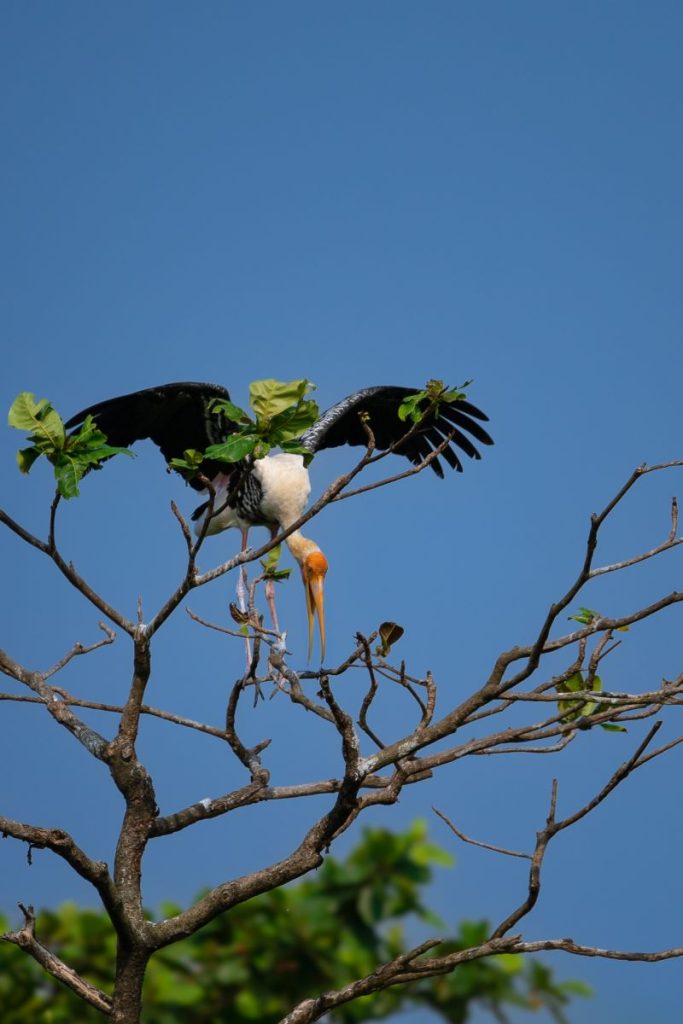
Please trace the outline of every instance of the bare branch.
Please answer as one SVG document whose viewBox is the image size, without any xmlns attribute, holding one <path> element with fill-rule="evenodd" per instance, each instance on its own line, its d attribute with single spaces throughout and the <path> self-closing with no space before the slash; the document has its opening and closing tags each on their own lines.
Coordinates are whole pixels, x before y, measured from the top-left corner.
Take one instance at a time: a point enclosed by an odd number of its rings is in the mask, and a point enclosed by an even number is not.
<svg viewBox="0 0 683 1024">
<path fill-rule="evenodd" d="M 469 838 L 455 826 L 453 822 L 442 812 L 437 808 L 433 806 L 432 809 L 446 824 L 454 833 L 458 838 L 467 843 L 497 853 L 513 857 L 532 860 L 532 855 L 525 853 L 511 850 Z"/>
<path fill-rule="evenodd" d="M 252 780 L 262 786 L 268 785 L 269 773 L 261 764 L 260 755 L 265 748 L 271 743 L 270 739 L 264 740 L 252 748 L 248 748 L 243 744 L 236 731 L 235 720 L 239 699 L 245 688 L 247 676 L 236 681 L 232 688 L 226 712 L 225 738 L 238 759 L 249 770 Z"/>
<path fill-rule="evenodd" d="M 48 849 L 69 864 L 78 875 L 94 886 L 107 906 L 111 907 L 114 901 L 114 894 L 106 863 L 91 859 L 76 843 L 70 834 L 61 829 L 44 828 L 27 824 L 0 815 L 0 833 L 4 838 L 9 836 L 29 845 L 29 849 Z"/>
<path fill-rule="evenodd" d="M 391 484 L 420 473 L 436 459 L 449 445 L 458 431 L 454 430 L 444 437 L 443 441 L 418 463 L 406 470 L 381 480 L 350 491 L 341 493 L 330 500 L 339 501 L 365 493 Z M 419 428 L 419 424 L 415 424 L 398 442 L 393 443 L 390 447 L 373 457 L 369 462 L 373 463 L 379 461 L 392 453 L 414 434 Z"/>
<path fill-rule="evenodd" d="M 363 657 L 369 676 L 369 688 L 363 700 L 360 710 L 358 723 L 363 730 L 373 741 L 379 749 L 383 749 L 385 745 L 372 730 L 367 723 L 367 715 L 376 694 L 378 688 L 373 666 L 371 651 L 367 639 L 357 632 L 356 639 L 363 649 Z"/>
<path fill-rule="evenodd" d="M 111 998 L 79 976 L 76 972 L 42 945 L 35 936 L 35 916 L 33 907 L 18 903 L 26 922 L 20 931 L 1 935 L 0 938 L 17 946 L 23 950 L 41 965 L 50 975 L 63 984 L 91 1006 L 103 1013 L 109 1015 L 112 1005 Z"/>
<path fill-rule="evenodd" d="M 105 634 L 104 638 L 90 645 L 84 645 L 80 642 L 76 642 L 68 653 L 62 657 L 58 662 L 49 669 L 42 673 L 44 679 L 47 679 L 57 673 L 76 657 L 82 655 L 88 654 L 114 642 L 116 638 L 115 632 L 103 622 L 98 622 L 99 627 Z"/>
<path fill-rule="evenodd" d="M 14 521 L 4 510 L 0 509 L 0 523 L 4 524 L 13 532 L 28 544 L 36 548 L 50 557 L 59 570 L 71 584 L 79 592 L 105 615 L 131 636 L 135 628 L 133 623 L 97 594 L 77 572 L 72 563 L 66 563 L 54 544 L 54 536 L 52 536 L 52 545 L 44 542 L 37 538 Z M 53 535 L 54 524 L 52 523 L 51 530 Z"/>
<path fill-rule="evenodd" d="M 100 760 L 104 760 L 107 741 L 98 733 L 87 725 L 71 711 L 68 705 L 60 699 L 58 691 L 46 682 L 43 674 L 29 671 L 17 663 L 4 651 L 0 649 L 0 671 L 27 686 L 41 698 L 52 717 L 72 734 L 91 754 Z"/>
<path fill-rule="evenodd" d="M 557 791 L 557 780 L 553 781 L 550 809 L 545 828 L 538 833 L 530 871 L 528 893 L 526 898 L 494 931 L 491 937 L 495 939 L 502 937 L 522 919 L 536 904 L 540 892 L 542 863 L 548 844 L 555 835 L 574 824 L 592 811 L 634 770 L 639 766 L 639 759 L 658 731 L 662 723 L 655 723 L 631 757 L 617 769 L 599 793 L 574 813 L 558 821 L 556 817 Z"/>
</svg>

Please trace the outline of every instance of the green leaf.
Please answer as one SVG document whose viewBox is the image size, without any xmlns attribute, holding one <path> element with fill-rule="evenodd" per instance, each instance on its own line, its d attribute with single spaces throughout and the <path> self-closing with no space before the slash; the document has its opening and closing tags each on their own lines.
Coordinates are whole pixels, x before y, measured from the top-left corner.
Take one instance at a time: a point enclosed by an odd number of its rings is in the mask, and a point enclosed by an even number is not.
<svg viewBox="0 0 683 1024">
<path fill-rule="evenodd" d="M 86 448 L 82 450 L 76 448 L 72 450 L 67 449 L 68 454 L 72 455 L 80 461 L 90 464 L 97 464 L 118 454 L 122 454 L 135 459 L 135 453 L 126 448 L 106 445 L 104 444 L 100 446 L 92 449 Z"/>
<path fill-rule="evenodd" d="M 61 418 L 47 399 L 42 399 L 36 402 L 34 394 L 27 392 L 22 392 L 17 396 L 10 409 L 8 417 L 8 424 L 17 429 L 30 431 L 35 442 L 46 444 L 50 450 L 57 450 L 63 447 L 65 439 L 65 430 Z"/>
<path fill-rule="evenodd" d="M 253 457 L 258 460 L 265 458 L 269 453 L 271 449 L 271 445 L 266 439 L 260 438 L 253 447 Z"/>
<path fill-rule="evenodd" d="M 500 954 L 494 957 L 495 962 L 501 967 L 506 974 L 511 975 L 517 975 L 523 970 L 524 964 L 524 959 L 518 954 Z"/>
<path fill-rule="evenodd" d="M 578 613 L 568 616 L 568 620 L 572 620 L 588 626 L 601 617 L 600 613 L 594 610 L 581 606 L 580 607 Z"/>
<path fill-rule="evenodd" d="M 584 997 L 591 997 L 593 994 L 593 990 L 591 986 L 579 980 L 568 980 L 563 982 L 557 983 L 557 988 L 563 992 Z"/>
<path fill-rule="evenodd" d="M 422 865 L 435 864 L 446 867 L 452 867 L 455 863 L 455 857 L 449 851 L 445 850 L 436 844 L 424 841 L 413 852 L 412 856 L 415 863 Z"/>
<path fill-rule="evenodd" d="M 267 554 L 265 558 L 260 560 L 266 575 L 269 579 L 278 582 L 285 580 L 291 575 L 292 569 L 278 569 L 277 567 L 281 552 L 281 545 L 278 544 Z"/>
<path fill-rule="evenodd" d="M 39 458 L 42 453 L 37 447 L 33 446 L 33 447 L 22 449 L 17 452 L 16 458 L 20 471 L 25 474 L 29 472 L 34 462 Z"/>
<path fill-rule="evenodd" d="M 314 453 L 301 445 L 296 441 L 284 441 L 278 443 L 283 452 L 293 454 L 298 454 L 303 456 L 304 464 L 307 467 L 314 458 Z"/>
<path fill-rule="evenodd" d="M 579 719 L 584 719 L 601 712 L 605 708 L 598 702 L 579 699 L 575 700 L 567 699 L 558 701 L 558 710 L 564 714 L 563 721 L 573 721 Z M 568 694 L 580 691 L 590 690 L 591 692 L 600 693 L 603 687 L 601 677 L 595 675 L 590 684 L 584 680 L 583 672 L 577 671 L 570 676 L 566 681 L 559 682 L 556 687 L 558 693 Z M 592 723 L 584 723 L 581 728 L 590 728 Z"/>
<path fill-rule="evenodd" d="M 467 397 L 465 390 L 473 381 L 469 379 L 457 388 L 448 388 L 442 380 L 432 379 L 427 382 L 426 389 L 406 397 L 399 407 L 398 416 L 403 422 L 410 420 L 414 423 L 419 423 L 430 412 L 437 416 L 441 401 L 451 404 Z"/>
<path fill-rule="evenodd" d="M 55 463 L 54 470 L 59 492 L 61 496 L 67 499 L 79 496 L 79 489 L 78 485 L 84 474 L 87 467 L 87 464 L 73 458 L 66 454 L 62 454 Z"/>
<path fill-rule="evenodd" d="M 466 390 L 473 383 L 473 379 L 468 379 L 456 388 L 445 391 L 441 397 L 441 400 L 449 404 L 462 400 L 467 398 Z"/>
<path fill-rule="evenodd" d="M 259 440 L 258 436 L 254 434 L 241 434 L 237 433 L 232 435 L 223 443 L 209 446 L 205 452 L 205 458 L 231 463 L 240 461 L 253 452 L 255 447 Z"/>
<path fill-rule="evenodd" d="M 420 404 L 427 396 L 427 391 L 420 391 L 420 392 L 407 396 L 404 401 L 400 404 L 398 411 L 398 416 L 400 420 L 404 422 L 409 419 L 416 423 L 421 420 L 426 410 L 420 410 Z"/>
<path fill-rule="evenodd" d="M 91 444 L 89 443 L 101 444 L 106 442 L 106 436 L 99 428 L 91 415 L 88 415 L 83 422 L 78 431 L 69 436 L 67 440 L 67 446 L 79 445 L 84 446 Z"/>
<path fill-rule="evenodd" d="M 79 492 L 78 484 L 89 468 L 98 467 L 101 462 L 117 454 L 134 455 L 128 449 L 108 445 L 105 434 L 99 429 L 91 416 L 87 416 L 80 429 L 67 437 L 61 418 L 46 399 L 36 402 L 32 393 L 24 392 L 18 396 L 13 404 L 8 417 L 10 425 L 20 429 L 28 429 L 32 431 L 29 439 L 34 442 L 33 446 L 19 451 L 17 455 L 17 462 L 21 472 L 27 473 L 39 456 L 44 454 L 53 466 L 59 493 L 66 498 L 78 496 Z"/>
<path fill-rule="evenodd" d="M 192 471 L 195 472 L 199 470 L 204 460 L 204 454 L 198 450 L 192 449 L 186 449 L 183 453 L 183 458 L 174 458 L 169 461 L 169 465 L 173 468 Z"/>
<path fill-rule="evenodd" d="M 214 399 L 210 404 L 209 408 L 212 413 L 222 413 L 225 417 L 233 422 L 244 424 L 249 424 L 252 422 L 246 411 L 229 400 L 218 399 Z"/>
<path fill-rule="evenodd" d="M 578 671 L 567 679 L 565 684 L 567 691 L 572 692 L 584 690 L 585 686 L 582 672 Z"/>
<path fill-rule="evenodd" d="M 281 444 L 286 441 L 295 440 L 317 420 L 319 415 L 319 408 L 315 401 L 301 398 L 296 405 L 293 405 L 270 419 L 270 427 L 269 434 L 277 444 Z"/>
<path fill-rule="evenodd" d="M 270 570 L 267 574 L 269 579 L 275 582 L 281 582 L 289 578 L 292 572 L 292 568 L 288 568 L 284 569 L 276 569 Z"/>
<path fill-rule="evenodd" d="M 281 382 L 271 378 L 252 382 L 250 386 L 250 402 L 253 409 L 260 421 L 270 421 L 274 417 L 283 412 L 293 405 L 296 405 L 316 386 L 306 379 L 295 380 L 287 382 Z"/>
<path fill-rule="evenodd" d="M 260 560 L 262 567 L 268 572 L 275 569 L 281 556 L 281 544 L 278 544 L 270 550 L 263 559 Z"/>
<path fill-rule="evenodd" d="M 627 731 L 626 727 L 624 727 L 615 723 L 605 722 L 607 723 L 600 723 L 602 729 L 609 732 L 615 732 L 626 733 Z"/>
</svg>

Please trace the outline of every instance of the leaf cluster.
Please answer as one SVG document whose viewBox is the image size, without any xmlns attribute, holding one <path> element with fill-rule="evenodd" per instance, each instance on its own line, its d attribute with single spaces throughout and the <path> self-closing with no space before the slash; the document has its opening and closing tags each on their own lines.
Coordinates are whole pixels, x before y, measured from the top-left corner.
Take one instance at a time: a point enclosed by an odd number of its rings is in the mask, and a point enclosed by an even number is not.
<svg viewBox="0 0 683 1024">
<path fill-rule="evenodd" d="M 584 625 L 592 625 L 596 623 L 603 617 L 600 612 L 580 605 L 578 612 L 572 615 L 568 616 L 568 620 L 577 622 Z M 617 628 L 617 632 L 629 632 L 629 625 L 624 625 Z"/>
<path fill-rule="evenodd" d="M 469 380 L 455 388 L 449 388 L 442 380 L 432 379 L 427 382 L 425 389 L 414 394 L 407 396 L 398 408 L 398 416 L 401 421 L 405 422 L 409 420 L 414 424 L 419 423 L 432 412 L 436 418 L 439 413 L 439 407 L 441 403 L 451 404 L 467 398 L 465 389 L 471 385 L 473 381 Z"/>
<path fill-rule="evenodd" d="M 584 698 L 577 699 L 563 699 L 558 701 L 558 709 L 564 713 L 563 721 L 569 722 L 584 719 L 580 724 L 580 728 L 591 728 L 590 718 L 606 710 L 606 706 L 598 701 L 588 701 Z M 602 691 L 603 685 L 601 677 L 595 674 L 590 680 L 584 679 L 584 672 L 576 671 L 566 680 L 557 684 L 557 691 L 564 694 L 589 691 L 598 694 Z M 613 732 L 627 732 L 625 727 L 612 722 L 599 722 L 600 726 L 603 730 Z"/>
<path fill-rule="evenodd" d="M 409 947 L 404 925 L 417 918 L 434 930 L 443 931 L 445 925 L 425 905 L 425 888 L 432 879 L 434 865 L 450 866 L 452 856 L 427 840 L 425 822 L 416 822 L 402 835 L 379 829 L 365 829 L 362 841 L 343 862 L 329 856 L 314 877 L 256 898 L 223 915 L 183 942 L 160 951 L 151 961 L 145 986 L 144 1024 L 176 1024 L 180 1019 L 202 1024 L 228 1020 L 233 1024 L 275 1024 L 301 1000 L 322 991 L 338 988 L 373 971 L 379 963 L 395 958 Z M 475 1004 L 486 1004 L 503 1021 L 505 1005 L 534 1010 L 543 1005 L 558 1011 L 573 994 L 586 993 L 577 983 L 557 983 L 544 965 L 512 956 L 500 956 L 461 965 L 452 975 L 424 980 L 413 986 L 398 986 L 344 1005 L 330 1015 L 331 1020 L 348 1024 L 385 1019 L 411 1006 L 426 1006 L 441 1014 L 446 1021 L 465 1022 Z M 103 1018 L 46 974 L 17 948 L 0 942 L 0 1001 L 3 1024 L 94 1024 Z M 37 936 L 91 982 L 106 991 L 111 987 L 116 942 L 106 915 L 66 904 L 56 913 L 42 912 L 37 919 Z M 486 939 L 488 932 L 486 922 L 465 922 L 440 951 L 465 949 Z M 174 916 L 181 908 L 169 903 L 160 909 L 164 917 Z M 0 931 L 8 926 L 0 918 Z"/>
<path fill-rule="evenodd" d="M 319 411 L 317 403 L 306 396 L 316 387 L 308 379 L 302 379 L 283 382 L 272 379 L 253 381 L 249 388 L 250 404 L 254 415 L 250 416 L 246 411 L 229 400 L 215 399 L 211 404 L 211 413 L 222 415 L 234 425 L 225 441 L 208 447 L 203 453 L 192 450 L 185 451 L 182 459 L 172 459 L 170 465 L 186 473 L 200 470 L 204 459 L 228 463 L 236 463 L 249 456 L 255 459 L 262 459 L 275 447 L 287 453 L 303 454 L 307 464 L 313 454 L 299 443 L 300 435 L 318 419 Z"/>
<path fill-rule="evenodd" d="M 279 569 L 278 565 L 281 554 L 281 544 L 278 544 L 269 551 L 265 557 L 259 561 L 264 570 L 263 576 L 267 579 L 276 582 L 280 582 L 286 580 L 291 574 L 291 568 L 283 569 Z"/>
<path fill-rule="evenodd" d="M 79 430 L 68 436 L 62 419 L 47 399 L 36 400 L 31 392 L 22 392 L 16 398 L 9 411 L 8 422 L 11 427 L 28 432 L 30 445 L 17 453 L 17 462 L 21 473 L 28 473 L 37 459 L 44 455 L 53 466 L 59 494 L 66 499 L 78 496 L 80 480 L 89 469 L 100 468 L 103 461 L 117 454 L 133 455 L 128 449 L 108 445 L 106 436 L 96 425 L 91 416 L 86 417 Z"/>
</svg>

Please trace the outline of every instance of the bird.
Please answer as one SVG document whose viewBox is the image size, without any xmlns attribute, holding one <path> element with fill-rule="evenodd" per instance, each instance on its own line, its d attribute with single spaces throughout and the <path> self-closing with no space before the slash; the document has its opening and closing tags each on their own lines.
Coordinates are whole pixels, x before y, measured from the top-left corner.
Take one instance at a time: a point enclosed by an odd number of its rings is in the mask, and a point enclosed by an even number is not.
<svg viewBox="0 0 683 1024">
<path fill-rule="evenodd" d="M 377 451 L 391 449 L 417 466 L 429 457 L 429 467 L 440 479 L 445 476 L 440 460 L 459 473 L 463 468 L 459 452 L 475 460 L 481 457 L 472 439 L 485 446 L 494 442 L 481 424 L 489 418 L 462 396 L 430 405 L 428 398 L 421 401 L 424 417 L 412 427 L 399 416 L 399 407 L 420 389 L 388 385 L 363 387 L 335 403 L 298 437 L 298 444 L 306 455 L 284 452 L 257 459 L 250 455 L 235 464 L 208 459 L 201 464 L 201 476 L 210 481 L 214 492 L 213 502 L 204 502 L 193 513 L 197 532 L 212 535 L 234 527 L 242 532 L 242 551 L 246 550 L 249 529 L 255 525 L 269 528 L 272 538 L 295 523 L 304 512 L 310 495 L 310 481 L 305 462 L 320 451 L 344 445 L 367 447 L 369 426 Z M 202 452 L 211 445 L 223 443 L 239 428 L 213 403 L 230 400 L 229 392 L 221 385 L 197 382 L 177 382 L 144 389 L 98 402 L 78 412 L 65 423 L 67 429 L 76 429 L 90 415 L 111 445 L 126 448 L 140 440 L 151 438 L 169 463 L 191 448 Z M 299 565 L 304 586 L 308 620 L 308 645 L 310 661 L 316 617 L 323 660 L 325 651 L 324 582 L 329 563 L 317 543 L 296 530 L 285 539 L 289 550 Z M 193 489 L 206 490 L 206 484 L 187 471 L 179 470 Z M 271 581 L 266 593 L 277 632 L 273 585 Z"/>
</svg>

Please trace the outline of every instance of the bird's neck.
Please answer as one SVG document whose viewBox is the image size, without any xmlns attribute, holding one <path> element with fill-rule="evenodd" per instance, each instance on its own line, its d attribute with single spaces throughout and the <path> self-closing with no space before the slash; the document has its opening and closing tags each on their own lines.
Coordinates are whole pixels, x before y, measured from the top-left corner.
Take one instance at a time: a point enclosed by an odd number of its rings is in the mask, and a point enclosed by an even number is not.
<svg viewBox="0 0 683 1024">
<path fill-rule="evenodd" d="M 296 530 L 285 541 L 291 553 L 298 563 L 302 565 L 307 557 L 311 554 L 316 552 L 320 552 L 319 546 L 312 540 L 303 536 L 300 531 Z"/>
</svg>

